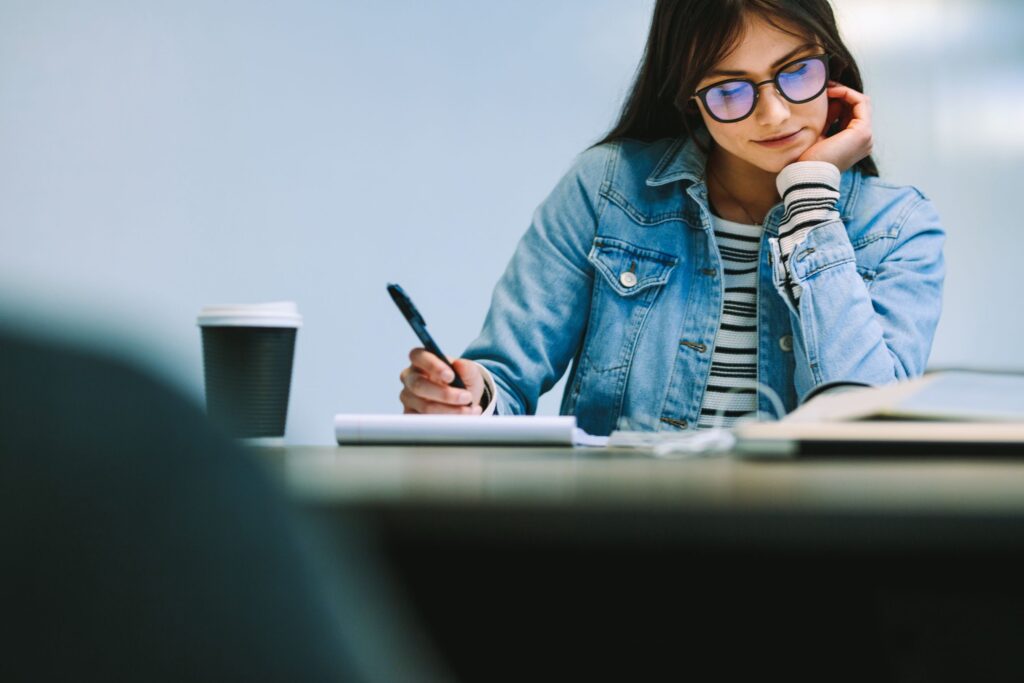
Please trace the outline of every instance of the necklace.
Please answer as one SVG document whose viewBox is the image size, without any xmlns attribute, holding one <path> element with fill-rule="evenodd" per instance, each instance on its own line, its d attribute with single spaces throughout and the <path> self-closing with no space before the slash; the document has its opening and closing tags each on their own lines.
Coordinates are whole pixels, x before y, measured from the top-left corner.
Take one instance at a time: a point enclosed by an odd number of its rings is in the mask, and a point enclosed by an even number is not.
<svg viewBox="0 0 1024 683">
<path fill-rule="evenodd" d="M 730 200 L 734 202 L 746 214 L 752 225 L 761 225 L 762 221 L 756 220 L 748 210 L 743 203 L 738 200 L 728 189 L 709 165 L 708 170 L 710 175 L 714 179 Z"/>
</svg>

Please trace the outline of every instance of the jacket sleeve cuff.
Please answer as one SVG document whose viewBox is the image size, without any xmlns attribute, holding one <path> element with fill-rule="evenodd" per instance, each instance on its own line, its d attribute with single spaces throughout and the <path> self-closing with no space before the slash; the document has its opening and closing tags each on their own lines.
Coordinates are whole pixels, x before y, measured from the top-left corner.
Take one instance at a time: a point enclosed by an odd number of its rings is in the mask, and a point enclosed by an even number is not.
<svg viewBox="0 0 1024 683">
<path fill-rule="evenodd" d="M 471 361 L 480 369 L 485 385 L 485 395 L 490 394 L 490 399 L 487 405 L 483 407 L 482 416 L 495 415 L 498 401 L 498 395 L 494 381 L 492 376 L 485 366 L 475 361 Z"/>
<path fill-rule="evenodd" d="M 776 238 L 768 238 L 773 285 L 786 302 L 792 312 L 799 317 L 799 300 L 802 295 L 803 287 L 808 286 L 808 281 L 822 271 L 847 264 L 855 264 L 855 253 L 844 225 L 841 221 L 835 220 L 823 225 L 816 226 L 807 232 L 797 251 L 788 258 L 784 257 L 780 240 Z"/>
<path fill-rule="evenodd" d="M 844 224 L 838 220 L 826 224 L 817 226 L 808 233 L 799 250 L 788 262 L 788 273 L 794 281 L 803 284 L 819 272 L 848 263 L 855 263 L 855 253 Z"/>
</svg>

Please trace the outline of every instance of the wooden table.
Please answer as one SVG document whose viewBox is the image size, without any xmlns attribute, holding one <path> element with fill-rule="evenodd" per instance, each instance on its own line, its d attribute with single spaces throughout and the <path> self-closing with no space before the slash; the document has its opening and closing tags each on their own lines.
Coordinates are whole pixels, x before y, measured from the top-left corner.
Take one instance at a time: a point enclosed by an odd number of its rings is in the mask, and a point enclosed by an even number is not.
<svg viewBox="0 0 1024 683">
<path fill-rule="evenodd" d="M 468 680 L 523 679 L 544 671 L 555 678 L 611 675 L 633 679 L 704 670 L 718 678 L 762 671 L 771 663 L 799 677 L 898 680 L 904 671 L 932 680 L 962 669 L 976 680 L 1011 680 L 1024 671 L 1018 644 L 1024 625 L 1024 460 L 949 459 L 812 461 L 747 461 L 728 456 L 666 461 L 636 450 L 541 448 L 291 447 L 265 451 L 291 496 L 307 512 L 322 519 L 357 514 L 376 532 L 385 554 L 393 561 L 419 616 L 457 672 Z"/>
<path fill-rule="evenodd" d="M 777 518 L 860 522 L 877 533 L 873 538 L 837 536 L 834 532 L 815 540 L 826 542 L 881 542 L 886 539 L 912 543 L 926 540 L 928 530 L 937 530 L 936 542 L 950 542 L 951 524 L 972 532 L 956 537 L 959 542 L 979 542 L 998 538 L 1000 542 L 1024 541 L 1024 461 L 965 459 L 959 460 L 786 461 L 742 460 L 726 456 L 668 460 L 630 449 L 373 447 L 290 447 L 265 453 L 280 468 L 292 496 L 306 506 L 367 510 L 400 515 L 403 510 L 415 510 L 421 522 L 424 515 L 471 512 L 467 527 L 484 515 L 497 523 L 520 516 L 546 516 L 551 523 L 580 516 L 604 516 L 616 519 L 614 532 L 626 536 L 635 531 L 641 541 L 652 530 L 638 519 L 655 517 L 674 521 L 663 533 L 677 532 L 687 517 L 724 517 L 749 520 Z M 553 530 L 545 524 L 533 530 L 540 535 Z M 980 527 L 989 531 L 980 537 L 973 532 Z"/>
</svg>

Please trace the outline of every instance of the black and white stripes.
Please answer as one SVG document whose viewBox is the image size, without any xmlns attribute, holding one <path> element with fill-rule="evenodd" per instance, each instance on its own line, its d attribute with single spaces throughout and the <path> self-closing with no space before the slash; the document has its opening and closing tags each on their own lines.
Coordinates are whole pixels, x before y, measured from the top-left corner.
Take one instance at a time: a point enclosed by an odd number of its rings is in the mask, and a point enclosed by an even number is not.
<svg viewBox="0 0 1024 683">
<path fill-rule="evenodd" d="M 716 339 L 709 379 L 697 428 L 732 426 L 739 418 L 757 411 L 757 293 L 759 250 L 763 226 L 737 224 L 713 216 L 714 233 L 722 260 L 724 293 L 723 314 Z M 787 289 L 796 306 L 803 290 L 792 276 L 789 261 L 810 230 L 816 226 L 840 218 L 836 206 L 839 198 L 840 174 L 837 167 L 828 162 L 806 161 L 787 165 L 775 180 L 786 210 L 779 223 L 778 248 L 788 281 Z"/>
<path fill-rule="evenodd" d="M 757 225 L 745 225 L 723 220 L 713 216 L 714 236 L 722 259 L 724 296 L 722 316 L 712 355 L 710 373 L 698 423 L 700 429 L 716 426 L 730 427 L 741 417 L 757 410 L 757 297 L 758 265 L 762 227 Z"/>
<path fill-rule="evenodd" d="M 840 175 L 838 168 L 831 163 L 818 161 L 804 161 L 787 165 L 776 178 L 776 185 L 785 207 L 785 212 L 780 222 L 778 239 L 779 249 L 786 272 L 790 274 L 789 260 L 810 229 L 816 226 L 840 218 L 836 206 L 839 197 Z M 788 288 L 795 305 L 802 294 L 802 287 L 789 275 Z"/>
</svg>

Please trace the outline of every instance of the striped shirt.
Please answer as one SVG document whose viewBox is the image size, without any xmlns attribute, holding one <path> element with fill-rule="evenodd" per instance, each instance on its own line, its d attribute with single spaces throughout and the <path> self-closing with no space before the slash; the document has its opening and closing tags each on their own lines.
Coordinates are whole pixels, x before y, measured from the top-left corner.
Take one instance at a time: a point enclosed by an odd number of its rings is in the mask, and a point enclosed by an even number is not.
<svg viewBox="0 0 1024 683">
<path fill-rule="evenodd" d="M 718 426 L 730 427 L 741 417 L 757 411 L 757 291 L 760 244 L 763 232 L 762 226 L 740 224 L 712 216 L 714 235 L 722 261 L 723 309 L 711 359 L 710 375 L 704 396 L 697 428 L 702 429 Z"/>
<path fill-rule="evenodd" d="M 785 212 L 780 222 L 778 240 L 782 260 L 789 278 L 787 289 L 793 304 L 797 307 L 803 288 L 792 277 L 789 261 L 797 247 L 802 243 L 811 229 L 817 226 L 840 218 L 836 205 L 839 198 L 840 172 L 832 163 L 817 161 L 805 161 L 788 165 L 776 178 L 777 189 L 784 202 Z"/>
</svg>

